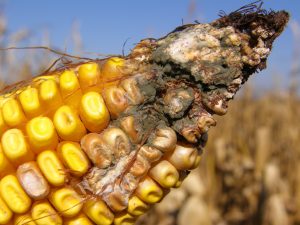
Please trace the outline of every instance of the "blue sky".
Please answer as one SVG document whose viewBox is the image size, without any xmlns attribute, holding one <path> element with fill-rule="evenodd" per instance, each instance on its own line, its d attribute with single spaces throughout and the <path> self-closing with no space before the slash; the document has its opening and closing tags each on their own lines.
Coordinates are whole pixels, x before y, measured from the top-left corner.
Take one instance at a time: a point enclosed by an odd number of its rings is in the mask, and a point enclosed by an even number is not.
<svg viewBox="0 0 300 225">
<path fill-rule="evenodd" d="M 3 11 L 7 19 L 9 32 L 13 32 L 23 28 L 28 28 L 38 43 L 33 44 L 40 45 L 39 37 L 46 29 L 49 33 L 52 47 L 64 49 L 72 53 L 71 34 L 71 28 L 75 20 L 79 25 L 83 44 L 85 52 L 90 52 L 107 54 L 110 53 L 121 54 L 123 44 L 126 39 L 130 38 L 126 46 L 126 51 L 133 47 L 134 43 L 138 42 L 140 39 L 148 37 L 160 37 L 182 23 L 188 23 L 197 19 L 201 22 L 207 22 L 216 18 L 220 9 L 229 12 L 236 9 L 245 4 L 254 1 L 220 0 L 151 0 L 146 1 L 138 0 L 120 0 L 104 1 L 100 0 L 70 1 L 63 1 L 53 0 L 49 1 L 27 0 L 0 0 L 4 7 Z M 270 67 L 264 74 L 287 74 L 290 70 L 293 47 L 293 41 L 291 29 L 289 27 L 276 43 L 269 63 Z M 290 12 L 293 20 L 300 22 L 300 0 L 265 0 L 264 8 L 271 8 L 275 10 L 284 9 Z M 267 87 L 270 80 L 261 76 L 256 76 L 253 80 L 260 85 Z M 282 78 L 286 83 L 286 77 L 283 76 Z"/>
</svg>

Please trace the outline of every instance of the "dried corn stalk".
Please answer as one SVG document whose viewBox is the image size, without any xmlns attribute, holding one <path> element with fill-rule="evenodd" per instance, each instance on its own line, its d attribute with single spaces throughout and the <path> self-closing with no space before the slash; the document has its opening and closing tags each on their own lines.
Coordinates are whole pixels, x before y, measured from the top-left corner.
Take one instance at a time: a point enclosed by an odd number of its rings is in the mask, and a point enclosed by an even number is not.
<svg viewBox="0 0 300 225">
<path fill-rule="evenodd" d="M 0 133 L 1 137 L 0 166 L 0 224 L 133 224 L 137 217 L 146 212 L 152 204 L 157 203 L 169 192 L 170 188 L 179 187 L 189 170 L 194 169 L 199 164 L 201 152 L 206 142 L 209 128 L 216 125 L 213 114 L 224 115 L 227 110 L 227 103 L 251 74 L 266 67 L 266 60 L 271 50 L 273 41 L 282 31 L 288 20 L 288 14 L 283 11 L 277 12 L 253 11 L 247 12 L 240 10 L 224 16 L 209 24 L 194 24 L 181 26 L 161 39 L 146 39 L 141 41 L 128 56 L 110 58 L 85 62 L 65 67 L 3 90 L 0 101 Z"/>
</svg>

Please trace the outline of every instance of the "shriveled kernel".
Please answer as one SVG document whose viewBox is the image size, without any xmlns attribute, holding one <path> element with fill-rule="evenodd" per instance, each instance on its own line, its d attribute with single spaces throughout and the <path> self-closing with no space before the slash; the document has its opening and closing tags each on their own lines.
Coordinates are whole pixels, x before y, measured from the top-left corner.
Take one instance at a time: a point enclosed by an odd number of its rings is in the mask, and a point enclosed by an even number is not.
<svg viewBox="0 0 300 225">
<path fill-rule="evenodd" d="M 92 62 L 90 63 L 86 63 L 79 66 L 78 72 L 78 76 L 80 84 L 80 86 L 83 91 L 84 92 L 93 91 L 97 91 L 97 93 L 100 89 L 99 86 L 97 86 L 100 82 L 100 72 L 99 67 L 97 63 Z"/>
<path fill-rule="evenodd" d="M 128 203 L 128 207 L 127 211 L 132 215 L 137 216 L 139 216 L 145 213 L 146 213 L 149 208 L 149 205 L 145 203 L 140 199 L 136 196 L 133 196 L 129 199 Z"/>
<path fill-rule="evenodd" d="M 104 100 L 112 118 L 117 118 L 128 106 L 128 102 L 126 97 L 126 93 L 124 89 L 120 87 L 115 86 L 111 86 L 111 87 L 104 88 L 103 92 L 102 93 Z"/>
<path fill-rule="evenodd" d="M 130 213 L 122 212 L 124 213 L 121 213 L 117 215 L 116 216 L 114 220 L 114 225 L 134 225 L 134 224 L 136 220 L 136 218 L 132 215 L 128 214 Z"/>
<path fill-rule="evenodd" d="M 10 98 L 4 104 L 1 111 L 2 111 L 2 116 L 5 123 L 6 124 L 11 127 L 15 127 L 20 126 L 26 122 L 26 118 L 19 103 L 16 99 Z"/>
<path fill-rule="evenodd" d="M 60 161 L 57 156 L 56 153 L 50 150 L 46 150 L 39 154 L 37 158 L 37 162 L 39 167 L 44 175 L 48 181 L 50 183 L 55 186 L 60 186 L 64 184 L 66 179 L 65 169 Z"/>
<path fill-rule="evenodd" d="M 40 100 L 44 109 L 46 109 L 46 111 L 45 115 L 50 116 L 52 116 L 56 109 L 63 104 L 62 98 L 58 88 L 57 84 L 55 80 L 49 79 L 51 80 L 46 80 L 41 83 L 39 87 L 39 92 Z"/>
<path fill-rule="evenodd" d="M 147 176 L 140 182 L 136 190 L 136 196 L 140 198 L 143 201 L 147 203 L 152 204 L 159 202 L 162 199 L 163 195 L 163 191 L 160 187 L 154 180 Z"/>
<path fill-rule="evenodd" d="M 15 165 L 19 165 L 28 161 L 32 161 L 34 159 L 34 155 L 30 149 L 21 130 L 17 129 L 8 129 L 3 135 L 1 139 L 2 147 L 4 153 L 11 162 Z"/>
<path fill-rule="evenodd" d="M 177 182 L 179 178 L 179 174 L 175 167 L 169 162 L 167 160 L 163 160 L 159 162 L 154 166 L 154 167 L 150 169 L 149 174 L 151 177 L 163 187 L 166 188 L 170 188 L 174 186 Z"/>
<path fill-rule="evenodd" d="M 209 132 L 208 131 L 211 126 L 216 126 L 216 122 L 211 115 L 202 115 L 199 119 L 198 117 L 197 124 L 199 129 L 201 133 Z"/>
<path fill-rule="evenodd" d="M 78 79 L 74 71 L 70 70 L 65 70 L 60 76 L 59 80 L 60 90 L 63 100 L 64 103 L 70 106 L 75 110 L 77 110 L 79 106 L 79 101 L 77 100 L 81 99 L 82 95 L 82 91 L 80 87 Z"/>
<path fill-rule="evenodd" d="M 19 181 L 21 185 L 24 189 L 25 191 L 32 199 L 39 200 L 44 198 L 49 194 L 50 188 L 47 181 L 46 180 L 43 176 L 36 162 L 32 161 L 23 164 L 18 167 L 17 172 L 17 176 Z"/>
<path fill-rule="evenodd" d="M 65 105 L 61 107 L 55 112 L 53 120 L 54 124 L 54 125 L 61 139 L 71 141 L 80 141 L 82 137 L 86 134 L 86 129 L 80 119 L 76 111 L 73 110 L 70 106 Z"/>
<path fill-rule="evenodd" d="M 0 193 L 3 199 L 11 210 L 16 213 L 24 213 L 28 211 L 31 205 L 31 199 L 30 199 L 22 188 L 16 176 L 12 175 L 8 175 L 3 178 L 2 179 L 0 183 Z"/>
<path fill-rule="evenodd" d="M 128 154 L 131 150 L 130 142 L 128 138 L 124 132 L 119 128 L 115 127 L 112 127 L 105 129 L 101 134 L 103 140 L 108 147 L 114 151 L 114 154 L 115 158 L 119 158 Z"/>
<path fill-rule="evenodd" d="M 181 135 L 190 143 L 195 143 L 193 144 L 197 143 L 198 139 L 201 138 L 200 130 L 199 130 L 198 126 L 196 126 L 192 125 L 194 126 L 190 126 L 184 127 L 181 131 Z"/>
<path fill-rule="evenodd" d="M 8 223 L 12 217 L 13 215 L 12 211 L 9 209 L 7 205 L 1 197 L 0 198 L 0 224 L 4 224 L 3 225 Z"/>
<path fill-rule="evenodd" d="M 114 219 L 114 215 L 106 205 L 103 201 L 99 200 L 90 200 L 84 204 L 83 210 L 86 215 L 95 223 L 99 225 L 108 225 L 112 224 Z"/>
<path fill-rule="evenodd" d="M 175 149 L 171 154 L 167 156 L 167 160 L 179 170 L 191 170 L 196 162 L 198 155 L 197 149 L 191 145 L 186 145 L 178 144 Z"/>
<path fill-rule="evenodd" d="M 37 225 L 62 225 L 63 223 L 62 219 L 61 218 L 49 203 L 49 202 L 45 200 L 43 201 L 42 201 L 34 203 L 32 208 L 31 213 L 33 219 Z"/>
<path fill-rule="evenodd" d="M 60 142 L 57 149 L 58 153 L 64 164 L 69 170 L 70 168 L 70 173 L 71 173 L 76 176 L 81 176 L 87 172 L 90 166 L 90 162 L 78 143 L 74 142 L 64 141 L 65 142 Z"/>
<path fill-rule="evenodd" d="M 89 92 L 85 94 L 84 94 L 80 102 L 80 109 L 79 107 L 80 116 L 85 126 L 89 131 L 94 132 L 100 132 L 108 126 L 110 120 L 110 116 L 107 108 L 102 97 L 99 93 L 95 92 Z"/>
<path fill-rule="evenodd" d="M 4 176 L 14 172 L 15 170 L 15 169 L 11 163 L 9 161 L 5 155 L 4 155 L 1 145 L 0 146 L 0 178 L 2 178 Z"/>
<path fill-rule="evenodd" d="M 52 121 L 47 117 L 35 117 L 27 123 L 26 128 L 26 130 L 31 148 L 37 154 L 45 150 L 50 149 L 55 149 L 58 143 L 58 137 L 54 126 Z"/>
<path fill-rule="evenodd" d="M 105 201 L 111 210 L 115 212 L 119 212 L 125 210 L 127 206 L 127 200 L 123 193 L 122 194 L 119 190 L 115 190 L 112 192 L 108 194 L 110 195 L 106 196 Z"/>
<path fill-rule="evenodd" d="M 142 93 L 137 85 L 137 80 L 136 82 L 135 78 L 128 78 L 124 80 L 123 80 L 120 85 L 125 91 L 130 104 L 135 105 L 137 105 L 143 102 L 144 98 Z"/>
<path fill-rule="evenodd" d="M 122 118 L 120 122 L 120 126 L 122 130 L 124 130 L 129 137 L 132 142 L 135 143 L 139 143 L 141 138 L 141 136 L 138 131 L 137 125 L 135 124 L 135 120 L 133 116 L 128 116 L 123 118 Z"/>
<path fill-rule="evenodd" d="M 38 95 L 38 90 L 35 88 L 27 88 L 19 94 L 19 100 L 25 114 L 26 114 L 27 118 L 32 118 L 41 114 L 42 112 L 42 108 Z"/>
<path fill-rule="evenodd" d="M 61 215 L 65 217 L 72 217 L 78 214 L 80 211 L 83 205 L 82 200 L 78 194 L 77 195 L 76 191 L 71 188 L 64 188 L 53 191 L 50 196 L 49 199 L 52 204 Z"/>
<path fill-rule="evenodd" d="M 162 156 L 163 154 L 161 151 L 155 148 L 150 146 L 145 145 L 143 146 L 139 149 L 139 154 L 143 155 L 144 157 L 145 158 L 151 163 L 158 161 Z"/>
<path fill-rule="evenodd" d="M 89 133 L 82 138 L 81 143 L 81 147 L 85 153 L 86 153 L 89 158 L 96 166 L 100 168 L 104 168 L 108 167 L 111 163 L 113 159 L 113 154 L 112 150 L 106 147 L 102 138 L 98 133 Z"/>
<path fill-rule="evenodd" d="M 36 224 L 33 220 L 30 213 L 25 213 L 27 214 L 15 215 L 14 220 L 14 225 L 36 225 Z"/>
<path fill-rule="evenodd" d="M 82 213 L 74 217 L 70 218 L 64 219 L 64 225 L 92 225 L 95 223 L 93 223 L 89 220 L 87 216 L 86 216 Z"/>
<path fill-rule="evenodd" d="M 142 177 L 147 174 L 148 171 L 151 165 L 151 164 L 143 154 L 138 153 L 136 158 L 129 171 L 134 177 Z"/>
<path fill-rule="evenodd" d="M 156 148 L 163 152 L 169 152 L 174 150 L 176 146 L 177 141 L 177 137 L 175 131 L 172 129 L 168 127 L 160 127 L 156 130 L 154 139 L 152 141 L 151 145 Z"/>
<path fill-rule="evenodd" d="M 113 85 L 118 83 L 119 81 L 124 75 L 121 70 L 121 69 L 124 64 L 125 60 L 121 58 L 117 57 L 112 57 L 108 59 L 107 60 L 104 64 L 101 69 L 101 74 L 102 82 L 103 82 L 107 85 Z"/>
</svg>

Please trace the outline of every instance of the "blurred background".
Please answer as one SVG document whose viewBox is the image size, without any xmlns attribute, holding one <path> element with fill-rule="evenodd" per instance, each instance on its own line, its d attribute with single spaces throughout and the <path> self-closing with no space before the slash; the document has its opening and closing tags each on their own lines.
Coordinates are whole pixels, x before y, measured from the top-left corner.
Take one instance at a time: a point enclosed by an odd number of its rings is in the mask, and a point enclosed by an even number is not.
<svg viewBox="0 0 300 225">
<path fill-rule="evenodd" d="M 139 220 L 138 225 L 252 225 L 256 224 L 271 225 L 300 224 L 300 99 L 299 95 L 300 75 L 300 0 L 265 0 L 264 8 L 277 10 L 284 9 L 291 13 L 291 20 L 283 35 L 276 42 L 268 63 L 267 70 L 252 76 L 247 84 L 230 105 L 228 114 L 222 118 L 217 117 L 218 125 L 210 130 L 208 143 L 203 156 L 201 166 L 186 179 L 180 189 L 174 190 L 157 206 L 153 207 L 150 212 Z M 74 55 L 92 58 L 101 58 L 108 54 L 128 54 L 135 43 L 144 38 L 151 37 L 158 38 L 173 30 L 176 26 L 197 21 L 208 22 L 218 18 L 219 11 L 223 10 L 227 13 L 253 1 L 219 0 L 188 0 L 110 1 L 70 1 L 0 0 L 0 48 L 17 47 L 45 46 Z M 29 49 L 25 50 L 0 50 L 0 85 L 2 86 L 29 78 L 46 70 L 59 56 L 46 50 Z M 64 57 L 65 62 L 73 59 Z"/>
</svg>

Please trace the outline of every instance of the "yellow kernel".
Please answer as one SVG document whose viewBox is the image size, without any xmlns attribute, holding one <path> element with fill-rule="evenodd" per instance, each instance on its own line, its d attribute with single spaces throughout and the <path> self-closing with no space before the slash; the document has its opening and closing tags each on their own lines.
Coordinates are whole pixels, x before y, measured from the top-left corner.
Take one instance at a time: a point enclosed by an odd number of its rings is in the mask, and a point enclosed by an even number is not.
<svg viewBox="0 0 300 225">
<path fill-rule="evenodd" d="M 93 225 L 93 223 L 82 213 L 76 216 L 77 217 L 69 218 L 64 220 L 64 225 Z"/>
<path fill-rule="evenodd" d="M 55 186 L 60 186 L 64 184 L 66 179 L 65 170 L 63 166 L 59 160 L 55 152 L 54 152 L 50 150 L 46 150 L 39 154 L 37 158 L 37 162 L 39 167 L 44 175 L 48 181 L 50 183 Z"/>
<path fill-rule="evenodd" d="M 48 194 L 50 190 L 50 188 L 46 180 L 43 176 L 36 162 L 32 161 L 23 164 L 18 167 L 17 172 L 17 176 L 20 183 L 24 189 L 27 194 L 33 199 L 37 200 L 45 198 Z"/>
<path fill-rule="evenodd" d="M 174 186 L 177 182 L 179 178 L 179 174 L 175 167 L 169 162 L 167 160 L 163 160 L 159 162 L 149 171 L 149 175 L 164 188 L 170 188 Z"/>
<path fill-rule="evenodd" d="M 1 145 L 0 148 L 0 178 L 2 178 L 4 176 L 14 172 L 15 170 L 15 169 L 4 154 Z"/>
<path fill-rule="evenodd" d="M 128 102 L 126 97 L 126 93 L 124 89 L 120 87 L 112 86 L 104 89 L 102 93 L 103 93 L 103 97 L 105 101 L 107 107 L 110 113 L 110 114 L 113 118 L 117 118 L 127 107 L 128 106 Z"/>
<path fill-rule="evenodd" d="M 112 224 L 114 219 L 114 215 L 106 205 L 103 201 L 97 200 L 90 200 L 84 204 L 83 210 L 86 215 L 95 223 L 99 225 L 108 225 Z"/>
<path fill-rule="evenodd" d="M 116 216 L 114 220 L 114 225 L 133 225 L 135 224 L 136 218 L 133 216 L 125 212 L 123 213 L 121 213 L 117 215 Z"/>
<path fill-rule="evenodd" d="M 85 154 L 81 149 L 80 145 L 77 143 L 64 141 L 66 142 L 61 142 L 59 143 L 57 151 L 63 162 L 66 167 L 69 168 L 71 173 L 76 176 L 81 176 L 87 172 L 90 166 L 90 162 Z"/>
<path fill-rule="evenodd" d="M 5 203 L 1 197 L 0 198 L 0 224 L 4 224 L 3 225 L 8 223 L 12 217 L 13 213 L 12 212 L 8 207 L 6 203 Z"/>
<path fill-rule="evenodd" d="M 4 153 L 11 162 L 15 165 L 19 165 L 23 163 L 28 161 L 32 161 L 34 159 L 34 155 L 31 150 L 30 150 L 23 134 L 21 130 L 17 129 L 8 129 L 3 135 L 1 139 L 2 147 Z"/>
<path fill-rule="evenodd" d="M 124 64 L 125 60 L 121 58 L 117 57 L 112 57 L 108 59 L 107 60 L 104 64 L 101 69 L 101 80 L 103 83 L 107 83 L 104 85 L 110 85 L 117 84 L 119 81 L 124 75 L 121 70 L 121 69 Z"/>
<path fill-rule="evenodd" d="M 2 179 L 0 183 L 0 193 L 3 199 L 11 210 L 16 213 L 24 213 L 28 211 L 31 205 L 31 199 L 30 199 L 22 188 L 16 176 L 14 175 L 8 175 L 3 178 Z"/>
<path fill-rule="evenodd" d="M 106 128 L 108 125 L 110 120 L 110 116 L 103 99 L 101 95 L 99 93 L 95 92 L 89 92 L 85 94 L 84 94 L 81 100 L 79 112 L 80 112 L 80 116 L 85 126 L 89 131 L 94 132 L 99 132 Z"/>
<path fill-rule="evenodd" d="M 36 202 L 33 206 L 31 211 L 32 217 L 36 224 L 39 225 L 62 225 L 63 223 L 61 218 L 49 203 L 48 201 L 43 201 L 39 202 Z"/>
<path fill-rule="evenodd" d="M 13 127 L 19 126 L 26 122 L 26 118 L 19 103 L 16 99 L 11 98 L 5 102 L 2 108 L 2 116 L 4 121 L 8 126 Z"/>
<path fill-rule="evenodd" d="M 85 92 L 94 91 L 100 91 L 99 87 L 98 85 L 100 81 L 99 78 L 100 72 L 99 67 L 97 63 L 92 62 L 90 63 L 86 63 L 79 66 L 78 72 L 78 76 L 80 84 L 81 89 Z"/>
<path fill-rule="evenodd" d="M 50 149 L 55 149 L 58 143 L 58 137 L 56 132 L 52 121 L 47 117 L 36 117 L 29 121 L 26 126 L 26 130 L 32 150 L 37 154 L 45 150 Z"/>
<path fill-rule="evenodd" d="M 8 101 L 10 99 L 10 95 L 8 94 L 3 94 L 5 95 L 1 95 L 0 98 L 0 108 L 2 108 L 6 101 Z"/>
<path fill-rule="evenodd" d="M 82 92 L 79 83 L 78 79 L 74 71 L 69 70 L 65 70 L 61 75 L 59 79 L 60 89 L 60 90 L 64 103 L 70 106 L 74 109 L 77 110 L 79 105 L 79 103 L 78 99 L 81 99 L 82 95 Z"/>
<path fill-rule="evenodd" d="M 135 193 L 136 193 L 137 197 L 138 197 L 143 201 L 147 203 L 152 204 L 158 202 L 162 199 L 163 195 L 163 191 L 157 183 L 149 177 L 148 176 L 141 180 L 141 181 L 138 186 Z"/>
<path fill-rule="evenodd" d="M 82 200 L 78 194 L 73 189 L 69 188 L 63 188 L 55 191 L 50 195 L 49 199 L 51 203 L 62 216 L 68 217 L 72 217 L 78 214 L 80 211 L 83 205 Z"/>
<path fill-rule="evenodd" d="M 32 85 L 37 86 L 41 84 L 43 82 L 49 80 L 57 81 L 58 77 L 58 74 L 53 74 L 49 75 L 45 75 L 34 77 L 31 83 Z"/>
<path fill-rule="evenodd" d="M 27 214 L 16 215 L 14 219 L 14 225 L 36 225 L 36 224 L 33 220 L 30 214 L 29 213 L 25 213 Z"/>
<path fill-rule="evenodd" d="M 86 129 L 80 119 L 78 115 L 70 106 L 65 105 L 61 107 L 55 112 L 53 120 L 54 124 L 54 125 L 61 139 L 71 141 L 80 141 L 82 137 L 86 134 Z"/>
<path fill-rule="evenodd" d="M 2 135 L 8 128 L 7 124 L 4 122 L 3 117 L 1 111 L 0 114 L 0 138 Z"/>
<path fill-rule="evenodd" d="M 52 116 L 53 112 L 61 105 L 63 104 L 61 95 L 58 88 L 56 81 L 52 80 L 46 80 L 42 82 L 39 87 L 39 94 L 41 102 L 43 106 L 43 107 L 46 111 L 44 114 L 48 116 Z"/>
<path fill-rule="evenodd" d="M 38 90 L 35 88 L 28 88 L 20 93 L 19 96 L 19 100 L 22 107 L 25 113 L 28 118 L 32 118 L 41 114 L 42 112 L 42 108 L 39 99 L 38 94 Z"/>
<path fill-rule="evenodd" d="M 135 216 L 139 216 L 145 213 L 146 213 L 149 208 L 149 206 L 136 196 L 132 196 L 129 200 L 128 203 L 128 207 L 127 211 L 131 214 Z"/>
</svg>

